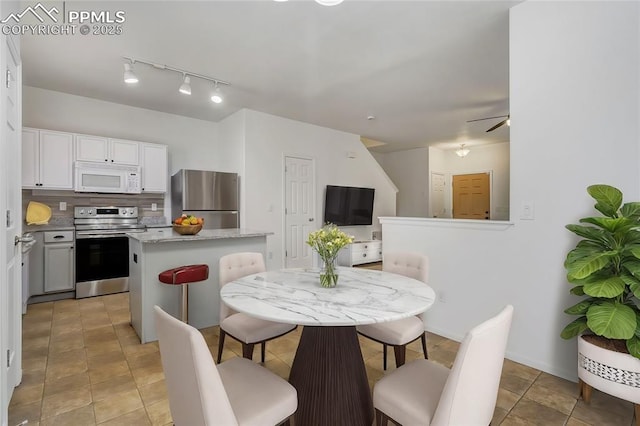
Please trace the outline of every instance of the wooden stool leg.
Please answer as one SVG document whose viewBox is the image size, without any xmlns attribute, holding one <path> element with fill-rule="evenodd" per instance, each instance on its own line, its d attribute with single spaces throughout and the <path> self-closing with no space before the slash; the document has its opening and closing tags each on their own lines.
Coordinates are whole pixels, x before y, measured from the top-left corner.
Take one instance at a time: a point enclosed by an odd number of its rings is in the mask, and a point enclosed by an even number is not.
<svg viewBox="0 0 640 426">
<path fill-rule="evenodd" d="M 262 342 L 261 345 L 261 361 L 264 365 L 265 361 L 266 345 L 266 342 Z"/>
<path fill-rule="evenodd" d="M 182 311 L 181 314 L 181 318 L 184 323 L 188 323 L 188 284 L 183 284 L 182 287 L 182 300 L 181 307 Z"/>
</svg>

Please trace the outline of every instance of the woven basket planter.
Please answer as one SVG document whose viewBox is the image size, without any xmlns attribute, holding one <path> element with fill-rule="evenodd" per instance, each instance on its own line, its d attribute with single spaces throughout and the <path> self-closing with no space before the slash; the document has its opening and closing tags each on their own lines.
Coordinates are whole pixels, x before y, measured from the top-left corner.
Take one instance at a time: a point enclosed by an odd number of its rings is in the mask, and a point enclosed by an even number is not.
<svg viewBox="0 0 640 426">
<path fill-rule="evenodd" d="M 605 349 L 591 343 L 580 336 L 578 340 L 578 376 L 580 380 L 580 394 L 586 403 L 590 402 L 592 387 L 603 392 L 635 404 L 636 425 L 640 426 L 640 360 L 628 354 Z"/>
</svg>

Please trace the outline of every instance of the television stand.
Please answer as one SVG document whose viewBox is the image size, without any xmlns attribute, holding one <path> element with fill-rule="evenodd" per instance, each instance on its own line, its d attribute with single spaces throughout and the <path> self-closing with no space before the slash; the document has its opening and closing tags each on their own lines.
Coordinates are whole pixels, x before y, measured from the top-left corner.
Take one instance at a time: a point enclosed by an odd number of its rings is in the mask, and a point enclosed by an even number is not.
<svg viewBox="0 0 640 426">
<path fill-rule="evenodd" d="M 382 240 L 358 240 L 344 247 L 338 254 L 338 265 L 351 267 L 355 265 L 378 262 L 382 261 Z"/>
</svg>

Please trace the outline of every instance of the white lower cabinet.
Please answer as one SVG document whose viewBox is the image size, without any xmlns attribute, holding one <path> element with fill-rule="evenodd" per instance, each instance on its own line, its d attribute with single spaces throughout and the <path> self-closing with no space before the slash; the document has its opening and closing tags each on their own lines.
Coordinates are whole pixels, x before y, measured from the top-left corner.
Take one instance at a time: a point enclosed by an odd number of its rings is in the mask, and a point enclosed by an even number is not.
<svg viewBox="0 0 640 426">
<path fill-rule="evenodd" d="M 372 240 L 370 241 L 358 241 L 346 246 L 339 252 L 338 259 L 338 264 L 342 266 L 349 266 L 382 261 L 382 241 L 378 240 Z"/>
<path fill-rule="evenodd" d="M 44 233 L 44 292 L 47 293 L 74 290 L 75 286 L 74 238 L 73 231 L 50 231 Z"/>
</svg>

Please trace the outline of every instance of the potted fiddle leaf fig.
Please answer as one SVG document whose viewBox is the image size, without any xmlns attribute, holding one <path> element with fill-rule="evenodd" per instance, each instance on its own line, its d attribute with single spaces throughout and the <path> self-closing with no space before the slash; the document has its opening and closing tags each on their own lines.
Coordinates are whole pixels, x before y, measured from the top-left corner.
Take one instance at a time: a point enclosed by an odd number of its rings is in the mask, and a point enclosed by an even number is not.
<svg viewBox="0 0 640 426">
<path fill-rule="evenodd" d="M 570 224 L 565 227 L 582 238 L 568 254 L 564 263 L 568 280 L 572 285 L 571 294 L 584 297 L 581 301 L 566 309 L 564 313 L 579 316 L 562 330 L 561 337 L 568 339 L 578 336 L 578 374 L 581 384 L 581 393 L 588 402 L 592 387 L 640 405 L 640 397 L 635 386 L 640 379 L 640 202 L 630 202 L 623 204 L 623 193 L 615 187 L 600 184 L 589 186 L 586 191 L 596 201 L 595 208 L 602 215 L 580 219 L 580 224 Z"/>
</svg>

